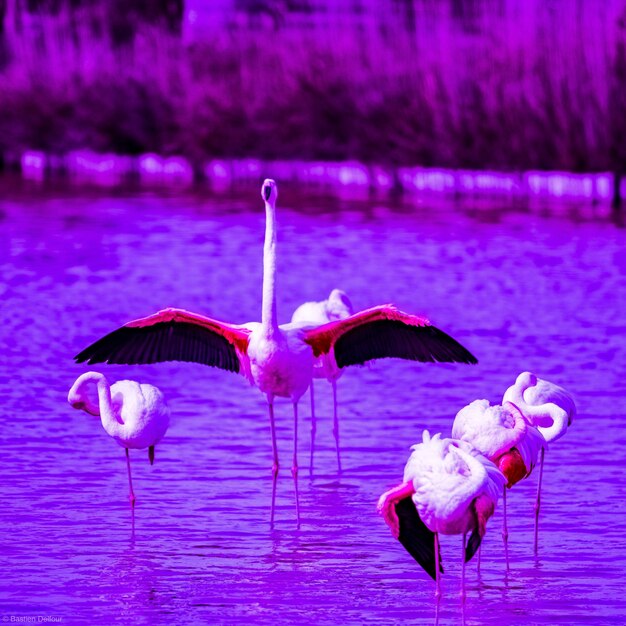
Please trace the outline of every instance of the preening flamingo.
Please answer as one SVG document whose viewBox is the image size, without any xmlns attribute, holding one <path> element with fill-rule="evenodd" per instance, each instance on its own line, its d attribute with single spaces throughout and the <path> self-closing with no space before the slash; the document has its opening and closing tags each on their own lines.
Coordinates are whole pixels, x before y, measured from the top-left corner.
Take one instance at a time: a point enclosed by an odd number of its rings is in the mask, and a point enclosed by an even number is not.
<svg viewBox="0 0 626 626">
<path fill-rule="evenodd" d="M 514 403 L 539 431 L 545 439 L 545 444 L 541 449 L 538 486 L 534 510 L 535 514 L 535 523 L 534 546 L 536 552 L 538 547 L 538 524 L 545 450 L 548 444 L 557 440 L 564 435 L 576 414 L 576 408 L 573 398 L 565 389 L 548 381 L 539 378 L 530 372 L 523 372 L 517 378 L 515 384 L 507 389 L 503 397 L 503 402 L 508 401 Z"/>
<path fill-rule="evenodd" d="M 316 302 L 307 302 L 299 306 L 292 315 L 292 323 L 307 324 L 313 326 L 319 326 L 337 320 L 342 320 L 353 314 L 352 305 L 346 293 L 338 289 L 333 289 L 327 300 Z M 321 357 L 315 360 L 312 379 L 310 385 L 311 417 L 311 434 L 310 473 L 313 474 L 314 455 L 316 428 L 316 423 L 314 393 L 314 378 L 325 378 L 331 384 L 333 395 L 333 435 L 335 439 L 338 470 L 341 472 L 341 463 L 337 395 L 337 382 L 342 374 L 342 370 L 328 358 Z"/>
<path fill-rule="evenodd" d="M 452 428 L 452 437 L 469 443 L 497 466 L 506 478 L 506 484 L 503 489 L 503 538 L 506 546 L 508 535 L 506 512 L 506 490 L 530 474 L 537 461 L 539 452 L 545 444 L 545 440 L 539 431 L 527 422 L 524 416 L 517 406 L 510 402 L 505 402 L 502 406 L 496 405 L 491 406 L 488 400 L 475 400 L 457 413 Z"/>
<path fill-rule="evenodd" d="M 265 206 L 266 224 L 263 263 L 262 323 L 233 325 L 180 309 L 168 308 L 150 316 L 130 322 L 93 343 L 75 357 L 77 362 L 131 364 L 143 364 L 175 360 L 195 362 L 242 374 L 266 396 L 269 409 L 273 454 L 273 475 L 279 470 L 273 407 L 275 396 L 291 398 L 294 414 L 294 437 L 292 475 L 297 476 L 297 404 L 312 380 L 314 359 L 326 354 L 332 365 L 340 368 L 380 358 L 393 357 L 419 361 L 477 363 L 476 358 L 454 339 L 434 326 L 425 318 L 404 313 L 390 305 L 377 306 L 343 319 L 312 328 L 299 324 L 278 325 L 276 299 L 276 211 L 277 187 L 273 180 L 266 179 L 261 188 Z"/>
<path fill-rule="evenodd" d="M 411 455 L 405 467 L 403 482 L 380 497 L 377 509 L 391 529 L 392 533 L 436 582 L 436 597 L 440 596 L 440 575 L 443 570 L 440 563 L 439 533 L 448 535 L 463 534 L 462 573 L 461 596 L 465 597 L 465 564 L 474 556 L 485 534 L 487 521 L 492 516 L 506 478 L 495 465 L 466 442 L 442 437 L 438 433 L 431 438 L 428 431 L 423 431 L 422 442 L 413 446 Z M 468 531 L 472 535 L 466 541 Z"/>
<path fill-rule="evenodd" d="M 68 401 L 73 408 L 82 410 L 92 415 L 100 417 L 103 428 L 119 445 L 125 448 L 128 474 L 130 502 L 134 505 L 135 497 L 132 484 L 129 449 L 148 449 L 150 464 L 154 463 L 156 445 L 161 441 L 169 426 L 170 411 L 160 390 L 152 385 L 123 380 L 110 385 L 103 374 L 95 372 L 87 372 L 79 377 L 72 386 L 68 394 Z"/>
</svg>

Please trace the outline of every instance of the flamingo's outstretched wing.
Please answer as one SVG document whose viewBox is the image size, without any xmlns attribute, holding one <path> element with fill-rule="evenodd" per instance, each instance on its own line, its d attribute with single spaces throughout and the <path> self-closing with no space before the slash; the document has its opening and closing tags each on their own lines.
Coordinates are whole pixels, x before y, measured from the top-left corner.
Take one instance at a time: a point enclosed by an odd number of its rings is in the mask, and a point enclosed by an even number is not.
<svg viewBox="0 0 626 626">
<path fill-rule="evenodd" d="M 220 368 L 228 371 L 245 373 L 247 360 L 246 354 L 250 330 L 245 328 L 225 323 L 179 309 L 168 308 L 148 317 L 130 322 L 93 343 L 75 357 L 77 363 L 144 364 L 168 361 L 186 361 L 199 363 Z"/>
<path fill-rule="evenodd" d="M 419 516 L 410 496 L 397 502 L 395 509 L 400 525 L 400 533 L 398 539 L 407 551 L 434 580 L 436 577 L 436 564 L 434 548 L 434 533 L 428 529 Z M 443 574 L 443 567 L 440 555 L 439 556 L 440 570 Z"/>
<path fill-rule="evenodd" d="M 383 305 L 362 311 L 344 319 L 331 322 L 307 331 L 303 340 L 312 346 L 315 356 L 333 352 L 338 366 L 343 367 L 364 363 L 370 360 L 391 357 L 424 362 L 446 362 L 477 363 L 477 359 L 465 348 L 454 339 L 433 325 L 425 318 L 405 313 L 390 305 Z"/>
</svg>

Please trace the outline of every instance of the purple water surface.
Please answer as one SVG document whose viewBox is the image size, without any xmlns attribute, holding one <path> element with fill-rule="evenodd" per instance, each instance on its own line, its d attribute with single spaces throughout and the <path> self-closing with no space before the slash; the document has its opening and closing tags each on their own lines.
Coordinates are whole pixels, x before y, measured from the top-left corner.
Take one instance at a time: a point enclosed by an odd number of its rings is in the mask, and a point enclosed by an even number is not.
<svg viewBox="0 0 626 626">
<path fill-rule="evenodd" d="M 400 480 L 410 445 L 420 439 L 422 428 L 448 433 L 455 413 L 473 398 L 497 399 L 520 371 L 529 369 L 568 388 L 576 397 L 580 412 L 569 433 L 547 452 L 539 558 L 532 551 L 532 512 L 536 475 L 515 487 L 508 497 L 511 570 L 505 573 L 499 509 L 489 524 L 479 575 L 474 560 L 468 570 L 467 624 L 613 624 L 626 622 L 625 412 L 626 404 L 626 232 L 609 223 L 513 212 L 503 214 L 442 207 L 392 207 L 380 202 L 321 201 L 285 189 L 279 199 L 279 318 L 285 322 L 301 301 L 324 298 L 334 286 L 347 290 L 356 308 L 392 301 L 407 311 L 425 313 L 479 356 L 479 366 L 429 365 L 390 361 L 348 371 L 338 384 L 345 473 L 336 475 L 329 385 L 317 383 L 318 425 L 317 472 L 308 473 L 308 394 L 302 400 L 300 440 L 302 526 L 296 529 L 290 462 L 292 423 L 290 405 L 277 405 L 279 451 L 283 467 L 278 477 L 276 523 L 270 529 L 271 453 L 264 399 L 239 376 L 197 365 L 172 363 L 140 367 L 98 366 L 111 380 L 129 378 L 158 385 L 167 396 L 173 412 L 171 427 L 150 468 L 146 451 L 132 453 L 137 503 L 133 521 L 128 503 L 123 449 L 108 438 L 97 420 L 66 405 L 67 389 L 86 367 L 73 364 L 71 357 L 93 340 L 121 324 L 170 304 L 235 322 L 259 320 L 264 216 L 257 186 L 249 186 L 243 199 L 115 193 L 105 196 L 73 189 L 49 192 L 4 189 L 0 201 L 0 368 L 1 552 L 0 615 L 62 617 L 62 623 L 210 624 L 345 624 L 432 623 L 435 615 L 434 585 L 391 536 L 374 509 L 379 494 Z M 446 570 L 439 623 L 459 624 L 460 537 L 442 539 Z"/>
</svg>

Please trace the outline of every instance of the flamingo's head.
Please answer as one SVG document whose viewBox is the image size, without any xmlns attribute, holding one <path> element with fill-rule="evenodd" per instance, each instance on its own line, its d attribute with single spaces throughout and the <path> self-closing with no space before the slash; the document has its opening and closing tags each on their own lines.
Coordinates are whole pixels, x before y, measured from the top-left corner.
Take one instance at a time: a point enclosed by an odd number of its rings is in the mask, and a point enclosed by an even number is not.
<svg viewBox="0 0 626 626">
<path fill-rule="evenodd" d="M 72 386 L 68 394 L 68 403 L 75 409 L 84 411 L 95 416 L 100 416 L 97 386 L 97 381 L 104 376 L 95 372 L 89 372 L 79 377 Z"/>
<path fill-rule="evenodd" d="M 264 201 L 268 203 L 273 205 L 276 201 L 278 195 L 276 182 L 271 179 L 265 179 L 262 186 L 262 197 Z"/>
<path fill-rule="evenodd" d="M 525 371 L 518 375 L 516 381 L 516 385 L 521 387 L 525 389 L 536 386 L 537 384 L 537 379 L 536 375 L 528 371 Z"/>
<path fill-rule="evenodd" d="M 333 289 L 328 299 L 326 308 L 329 319 L 334 320 L 338 320 L 343 319 L 349 316 L 353 313 L 353 307 L 346 293 L 339 289 Z"/>
</svg>

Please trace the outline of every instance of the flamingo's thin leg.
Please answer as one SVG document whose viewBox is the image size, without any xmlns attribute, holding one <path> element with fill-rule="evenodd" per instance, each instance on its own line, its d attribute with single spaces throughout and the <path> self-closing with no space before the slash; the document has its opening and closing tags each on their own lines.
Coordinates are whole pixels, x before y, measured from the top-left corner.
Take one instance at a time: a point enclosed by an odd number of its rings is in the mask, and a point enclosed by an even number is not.
<svg viewBox="0 0 626 626">
<path fill-rule="evenodd" d="M 272 472 L 274 476 L 277 474 L 279 468 L 279 464 L 277 447 L 276 434 L 274 414 L 273 403 L 273 398 L 268 396 L 268 403 L 270 422 L 271 435 L 272 443 L 273 457 Z"/>
<path fill-rule="evenodd" d="M 439 541 L 438 534 L 436 531 L 434 534 L 435 566 L 436 568 L 436 585 L 435 598 L 438 599 L 441 597 L 440 578 L 439 550 Z"/>
<path fill-rule="evenodd" d="M 333 393 L 333 434 L 335 439 L 336 445 L 337 463 L 338 467 L 338 471 L 340 474 L 342 470 L 339 432 L 338 407 L 337 398 L 337 381 L 333 379 L 331 382 Z"/>
<path fill-rule="evenodd" d="M 540 506 L 540 501 L 542 482 L 542 476 L 544 464 L 545 447 L 542 447 L 541 452 L 540 460 L 539 479 L 537 491 L 536 501 L 534 509 L 535 513 L 535 521 L 534 544 L 534 551 L 536 555 L 538 551 L 538 525 Z"/>
<path fill-rule="evenodd" d="M 127 465 L 128 476 L 129 484 L 129 488 L 130 492 L 129 495 L 131 506 L 134 506 L 136 500 L 135 495 L 133 490 L 131 472 L 129 452 L 129 448 L 125 448 Z"/>
<path fill-rule="evenodd" d="M 480 573 L 481 557 L 481 552 L 482 546 L 479 546 L 478 550 L 477 561 L 477 572 Z"/>
<path fill-rule="evenodd" d="M 460 596 L 463 602 L 466 597 L 465 584 L 465 575 L 466 561 L 465 557 L 466 545 L 466 537 L 467 533 L 463 533 L 462 550 L 462 566 L 461 587 Z"/>
<path fill-rule="evenodd" d="M 270 528 L 272 529 L 274 528 L 275 512 L 276 497 L 277 485 L 277 473 L 274 473 L 272 477 L 272 495 L 271 500 L 270 523 Z"/>
<path fill-rule="evenodd" d="M 293 402 L 294 418 L 294 430 L 293 453 L 293 457 L 291 470 L 294 475 L 298 473 L 298 461 L 297 457 L 298 439 L 298 413 L 297 402 Z"/>
<path fill-rule="evenodd" d="M 311 445 L 310 454 L 310 474 L 313 475 L 314 461 L 315 440 L 316 434 L 316 418 L 315 413 L 314 390 L 313 380 L 312 378 L 310 386 L 311 417 L 311 440 L 310 447 Z"/>
<path fill-rule="evenodd" d="M 506 547 L 508 540 L 509 533 L 508 535 L 507 518 L 507 503 L 506 498 L 507 488 L 505 485 L 503 488 L 503 522 L 502 537 Z"/>
<path fill-rule="evenodd" d="M 298 478 L 298 463 L 297 458 L 298 436 L 298 411 L 297 402 L 293 402 L 294 416 L 294 446 L 293 453 L 292 474 L 294 481 L 294 487 L 296 504 L 297 524 L 299 527 L 300 523 L 300 510 L 299 501 Z"/>
<path fill-rule="evenodd" d="M 509 567 L 508 541 L 507 513 L 506 500 L 506 495 L 507 489 L 506 484 L 503 488 L 503 526 L 502 535 L 504 543 L 505 553 L 506 569 L 508 573 Z"/>
</svg>

